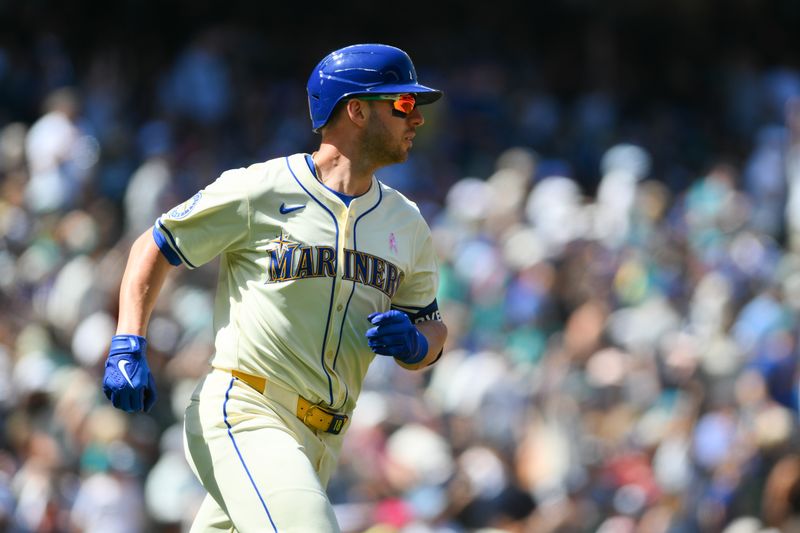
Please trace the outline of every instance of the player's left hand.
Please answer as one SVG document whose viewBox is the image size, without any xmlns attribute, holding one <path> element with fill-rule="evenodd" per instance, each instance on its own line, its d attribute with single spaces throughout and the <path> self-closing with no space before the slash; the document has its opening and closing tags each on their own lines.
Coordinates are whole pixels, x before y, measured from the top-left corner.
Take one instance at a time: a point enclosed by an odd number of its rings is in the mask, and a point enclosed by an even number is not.
<svg viewBox="0 0 800 533">
<path fill-rule="evenodd" d="M 373 352 L 379 355 L 386 355 L 391 356 L 406 364 L 415 364 L 424 359 L 428 351 L 428 341 L 411 322 L 408 316 L 403 312 L 394 310 L 382 313 L 377 312 L 369 314 L 368 318 L 375 327 L 369 329 L 366 333 L 368 343 Z"/>
<path fill-rule="evenodd" d="M 156 400 L 156 389 L 153 376 L 148 366 L 145 354 L 146 346 L 146 340 L 142 337 L 134 335 L 117 335 L 112 338 L 110 350 L 105 366 L 103 382 L 103 392 L 116 408 L 129 412 L 149 411 Z"/>
</svg>

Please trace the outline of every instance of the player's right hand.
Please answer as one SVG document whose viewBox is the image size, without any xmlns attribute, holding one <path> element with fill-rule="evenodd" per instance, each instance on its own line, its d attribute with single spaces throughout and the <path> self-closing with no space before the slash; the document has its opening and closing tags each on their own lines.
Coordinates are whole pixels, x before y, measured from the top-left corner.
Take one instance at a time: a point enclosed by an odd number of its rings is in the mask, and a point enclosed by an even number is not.
<svg viewBox="0 0 800 533">
<path fill-rule="evenodd" d="M 103 392 L 116 408 L 129 412 L 149 411 L 155 402 L 157 397 L 154 379 L 146 361 L 146 340 L 141 336 L 124 334 L 117 335 L 112 338 L 109 354 L 106 362 L 103 383 Z"/>
</svg>

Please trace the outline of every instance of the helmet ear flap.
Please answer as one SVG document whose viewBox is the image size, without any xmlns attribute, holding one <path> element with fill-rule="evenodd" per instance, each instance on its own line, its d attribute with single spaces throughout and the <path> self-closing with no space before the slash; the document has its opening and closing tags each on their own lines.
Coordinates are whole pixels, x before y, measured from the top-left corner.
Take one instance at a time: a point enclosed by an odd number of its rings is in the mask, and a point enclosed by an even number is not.
<svg viewBox="0 0 800 533">
<path fill-rule="evenodd" d="M 381 44 L 359 44 L 346 47 L 332 52 L 322 59 L 313 70 L 308 80 L 307 86 L 309 109 L 313 129 L 316 133 L 331 117 L 338 103 L 347 97 L 362 94 L 389 94 L 412 93 L 416 95 L 418 105 L 431 103 L 441 97 L 442 92 L 418 83 L 416 71 L 408 54 L 398 48 Z"/>
<path fill-rule="evenodd" d="M 347 112 L 345 109 L 347 105 L 348 99 L 340 99 L 333 107 L 325 123 L 313 130 L 318 133 L 323 127 L 335 121 L 339 115 Z"/>
</svg>

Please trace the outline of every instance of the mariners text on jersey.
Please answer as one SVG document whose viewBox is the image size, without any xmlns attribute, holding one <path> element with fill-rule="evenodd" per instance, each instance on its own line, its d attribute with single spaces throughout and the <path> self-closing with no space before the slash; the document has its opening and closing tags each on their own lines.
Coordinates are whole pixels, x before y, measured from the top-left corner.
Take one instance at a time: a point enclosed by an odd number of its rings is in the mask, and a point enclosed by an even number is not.
<svg viewBox="0 0 800 533">
<path fill-rule="evenodd" d="M 278 245 L 268 251 L 267 283 L 274 283 L 318 277 L 335 277 L 337 273 L 337 260 L 335 247 L 327 246 L 310 246 L 287 240 L 282 235 L 270 242 Z M 342 280 L 351 281 L 378 289 L 390 298 L 394 296 L 403 277 L 399 268 L 394 264 L 382 258 L 367 253 L 345 248 L 344 253 Z"/>
</svg>

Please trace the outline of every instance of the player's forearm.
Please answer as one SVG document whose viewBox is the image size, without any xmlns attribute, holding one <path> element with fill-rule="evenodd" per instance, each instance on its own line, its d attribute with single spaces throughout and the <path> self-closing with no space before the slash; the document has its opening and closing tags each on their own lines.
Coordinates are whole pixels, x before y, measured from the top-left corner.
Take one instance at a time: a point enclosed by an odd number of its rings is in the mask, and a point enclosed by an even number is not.
<svg viewBox="0 0 800 533">
<path fill-rule="evenodd" d="M 435 361 L 441 352 L 445 343 L 447 336 L 447 329 L 444 323 L 440 321 L 427 321 L 416 324 L 417 329 L 424 335 L 428 343 L 428 351 L 425 357 L 417 363 L 410 365 L 398 362 L 402 366 L 408 369 L 414 370 L 426 367 Z"/>
<path fill-rule="evenodd" d="M 169 271 L 173 268 L 161 253 L 148 230 L 138 237 L 132 246 L 121 285 L 117 334 L 132 334 L 145 337 L 148 323 L 159 293 Z"/>
</svg>

